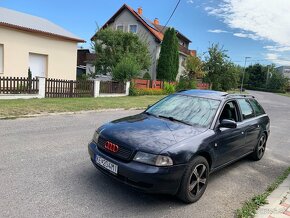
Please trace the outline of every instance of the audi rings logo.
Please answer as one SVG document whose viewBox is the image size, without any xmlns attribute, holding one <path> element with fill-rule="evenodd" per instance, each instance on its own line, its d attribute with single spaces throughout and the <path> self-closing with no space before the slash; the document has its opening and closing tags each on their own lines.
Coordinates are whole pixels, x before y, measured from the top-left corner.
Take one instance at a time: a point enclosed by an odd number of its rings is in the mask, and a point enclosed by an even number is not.
<svg viewBox="0 0 290 218">
<path fill-rule="evenodd" d="M 107 141 L 105 144 L 105 149 L 106 149 L 114 153 L 118 152 L 119 148 L 118 145 L 114 144 L 111 142 Z"/>
</svg>

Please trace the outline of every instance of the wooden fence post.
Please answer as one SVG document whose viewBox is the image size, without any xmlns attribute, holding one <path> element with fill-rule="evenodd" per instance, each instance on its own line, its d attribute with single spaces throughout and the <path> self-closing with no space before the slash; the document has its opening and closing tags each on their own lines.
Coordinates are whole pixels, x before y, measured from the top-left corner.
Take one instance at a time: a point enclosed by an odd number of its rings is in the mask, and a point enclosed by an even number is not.
<svg viewBox="0 0 290 218">
<path fill-rule="evenodd" d="M 69 85 L 70 83 L 69 88 L 70 88 L 69 91 L 70 89 L 69 96 L 69 97 L 73 97 L 73 87 L 74 83 L 73 85 L 73 80 L 70 80 Z"/>
</svg>

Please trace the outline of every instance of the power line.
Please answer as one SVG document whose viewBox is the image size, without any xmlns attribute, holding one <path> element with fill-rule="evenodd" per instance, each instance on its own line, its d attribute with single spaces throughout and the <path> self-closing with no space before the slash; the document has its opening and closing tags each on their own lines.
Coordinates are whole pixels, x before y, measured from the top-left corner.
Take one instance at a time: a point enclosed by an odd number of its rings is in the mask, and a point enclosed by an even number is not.
<svg viewBox="0 0 290 218">
<path fill-rule="evenodd" d="M 281 58 L 276 59 L 272 59 L 268 58 L 270 59 L 251 59 L 251 62 L 270 62 L 275 60 L 290 61 L 290 59 L 279 59 Z M 234 62 L 245 62 L 242 60 L 235 60 L 237 61 L 233 60 L 231 61 Z"/>
<path fill-rule="evenodd" d="M 163 32 L 164 29 L 168 24 L 175 12 L 177 8 L 181 1 L 182 0 L 178 0 L 178 1 L 172 13 L 166 23 L 163 27 L 161 32 Z"/>
</svg>

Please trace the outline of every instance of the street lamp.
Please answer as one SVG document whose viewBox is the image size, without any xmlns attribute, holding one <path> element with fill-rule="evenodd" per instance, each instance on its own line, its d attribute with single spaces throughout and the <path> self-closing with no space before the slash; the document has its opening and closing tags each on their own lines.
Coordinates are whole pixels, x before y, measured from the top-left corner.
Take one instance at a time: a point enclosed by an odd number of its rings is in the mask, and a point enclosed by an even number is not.
<svg viewBox="0 0 290 218">
<path fill-rule="evenodd" d="M 245 72 L 246 65 L 247 59 L 250 59 L 252 57 L 245 57 L 245 63 L 243 73 L 241 86 L 240 91 L 242 94 L 244 80 Z"/>
</svg>

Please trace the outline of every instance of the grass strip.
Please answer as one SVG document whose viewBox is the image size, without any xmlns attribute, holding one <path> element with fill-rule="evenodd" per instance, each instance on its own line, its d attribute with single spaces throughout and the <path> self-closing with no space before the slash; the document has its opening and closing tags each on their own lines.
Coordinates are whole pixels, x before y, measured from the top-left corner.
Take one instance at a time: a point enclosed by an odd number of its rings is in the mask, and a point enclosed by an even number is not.
<svg viewBox="0 0 290 218">
<path fill-rule="evenodd" d="M 115 97 L 84 98 L 56 98 L 34 99 L 27 99 L 5 100 L 0 100 L 0 117 L 4 118 L 9 117 L 17 117 L 48 113 L 71 112 L 107 109 L 114 109 L 121 108 L 125 109 L 136 108 L 146 108 L 147 106 L 152 104 L 164 97 L 163 95 L 161 96 L 154 95 L 150 96 L 137 96 Z"/>
<path fill-rule="evenodd" d="M 236 211 L 236 214 L 237 218 L 252 218 L 255 216 L 256 212 L 259 207 L 268 203 L 267 201 L 267 197 L 287 178 L 290 173 L 290 167 L 287 169 L 278 177 L 276 179 L 272 184 L 268 186 L 265 192 L 261 194 L 255 196 L 249 200 L 245 202 L 244 203 L 242 207 Z"/>
</svg>

